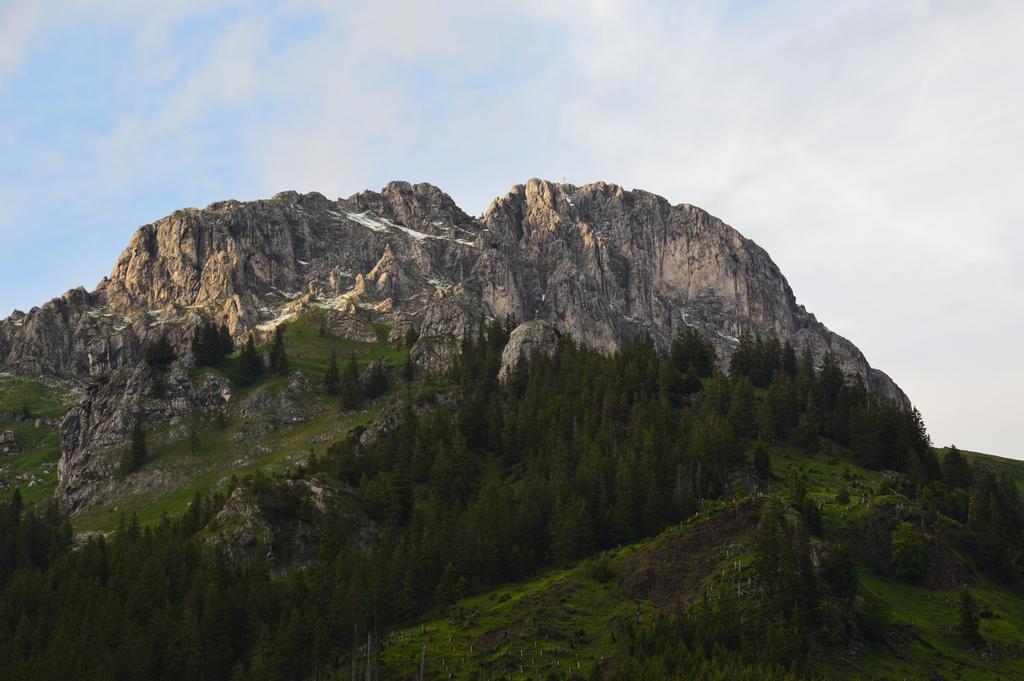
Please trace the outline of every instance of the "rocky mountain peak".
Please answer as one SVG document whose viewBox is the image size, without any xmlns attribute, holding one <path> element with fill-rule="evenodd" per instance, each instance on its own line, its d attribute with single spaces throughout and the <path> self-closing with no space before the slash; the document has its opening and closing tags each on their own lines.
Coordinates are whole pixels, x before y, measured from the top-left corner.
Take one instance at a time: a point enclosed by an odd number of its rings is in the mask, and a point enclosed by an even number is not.
<svg viewBox="0 0 1024 681">
<path fill-rule="evenodd" d="M 635 334 L 649 334 L 663 349 L 681 329 L 694 328 L 713 342 L 726 363 L 743 331 L 776 336 L 819 358 L 832 351 L 850 376 L 860 372 L 872 388 L 903 402 L 907 398 L 888 377 L 871 367 L 855 345 L 828 330 L 798 304 L 787 282 L 766 252 L 728 225 L 695 206 L 671 204 L 659 195 L 600 182 L 579 186 L 532 179 L 494 200 L 480 218 L 469 217 L 444 191 L 430 184 L 390 183 L 383 188 L 333 200 L 316 193 L 281 192 L 269 200 L 217 202 L 202 209 L 183 209 L 138 229 L 110 273 L 92 293 L 79 288 L 34 310 L 0 321 L 0 369 L 71 376 L 103 373 L 138 361 L 145 343 L 162 334 L 183 345 L 189 331 L 206 318 L 227 325 L 239 341 L 250 333 L 267 337 L 276 325 L 313 308 L 325 309 L 340 329 L 363 338 L 372 322 L 420 329 L 420 342 L 412 354 L 427 365 L 442 365 L 480 317 L 543 322 L 594 347 L 610 351 Z"/>
</svg>

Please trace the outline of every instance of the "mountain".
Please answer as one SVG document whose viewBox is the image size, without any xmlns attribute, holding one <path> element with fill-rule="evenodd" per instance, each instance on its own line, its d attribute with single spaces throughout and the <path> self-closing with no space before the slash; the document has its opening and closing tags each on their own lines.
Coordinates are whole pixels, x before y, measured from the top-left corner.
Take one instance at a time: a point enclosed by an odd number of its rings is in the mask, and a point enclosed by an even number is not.
<svg viewBox="0 0 1024 681">
<path fill-rule="evenodd" d="M 765 251 L 701 210 L 605 184 L 574 187 L 531 180 L 471 219 L 436 187 L 398 184 L 338 201 L 298 194 L 179 212 L 141 229 L 96 292 L 80 290 L 3 322 L 0 386 L 0 661 L 4 679 L 386 679 L 469 678 L 772 680 L 890 678 L 1023 678 L 1024 508 L 1021 463 L 932 445 L 921 417 L 894 383 L 801 308 Z"/>
<path fill-rule="evenodd" d="M 27 313 L 16 312 L 0 324 L 0 369 L 19 374 L 50 374 L 63 377 L 99 376 L 139 361 L 145 345 L 164 333 L 179 344 L 204 318 L 226 324 L 238 342 L 251 332 L 266 339 L 276 325 L 314 307 L 327 311 L 332 332 L 358 340 L 373 339 L 372 323 L 387 323 L 398 333 L 413 325 L 420 334 L 413 358 L 435 369 L 448 363 L 463 335 L 485 317 L 522 322 L 538 319 L 590 346 L 609 351 L 638 334 L 649 334 L 663 351 L 679 329 L 694 328 L 713 343 L 725 364 L 743 332 L 775 337 L 812 352 L 816 362 L 832 352 L 848 379 L 859 373 L 873 390 L 906 405 L 910 400 L 887 375 L 872 367 L 853 343 L 830 331 L 798 303 L 784 276 L 765 251 L 725 223 L 692 205 L 673 205 L 658 195 L 599 182 L 579 187 L 533 179 L 494 201 L 479 219 L 468 216 L 442 190 L 427 184 L 390 183 L 380 192 L 367 191 L 333 202 L 316 193 L 285 192 L 265 201 L 215 203 L 202 210 L 180 210 L 137 231 L 111 271 L 91 293 L 77 288 Z"/>
</svg>

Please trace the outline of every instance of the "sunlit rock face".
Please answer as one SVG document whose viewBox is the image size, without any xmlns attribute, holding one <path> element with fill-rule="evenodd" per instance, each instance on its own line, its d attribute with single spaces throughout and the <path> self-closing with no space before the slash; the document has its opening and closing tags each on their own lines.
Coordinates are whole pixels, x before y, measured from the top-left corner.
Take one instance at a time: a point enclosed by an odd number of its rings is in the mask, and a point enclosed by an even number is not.
<svg viewBox="0 0 1024 681">
<path fill-rule="evenodd" d="M 714 343 L 724 366 L 743 332 L 772 335 L 811 351 L 817 361 L 831 351 L 849 376 L 862 373 L 871 389 L 906 403 L 906 396 L 887 375 L 871 367 L 854 344 L 830 331 L 799 305 L 781 272 L 764 250 L 718 219 L 689 204 L 672 205 L 661 196 L 602 183 L 579 186 L 531 180 L 495 200 L 480 218 L 469 217 L 442 190 L 427 184 L 390 183 L 381 192 L 366 192 L 332 201 L 319 194 L 281 193 L 266 201 L 221 201 L 201 210 L 187 208 L 137 230 L 111 272 L 91 293 L 79 288 L 43 305 L 0 322 L 0 369 L 22 373 L 46 373 L 72 377 L 102 374 L 137 363 L 147 342 L 163 334 L 183 347 L 190 331 L 205 318 L 226 324 L 238 341 L 250 333 L 267 338 L 275 326 L 315 307 L 325 311 L 332 333 L 372 339 L 372 322 L 420 331 L 413 357 L 428 368 L 441 368 L 484 317 L 518 325 L 536 319 L 582 343 L 610 352 L 636 334 L 648 334 L 663 349 L 681 329 L 694 328 Z"/>
</svg>

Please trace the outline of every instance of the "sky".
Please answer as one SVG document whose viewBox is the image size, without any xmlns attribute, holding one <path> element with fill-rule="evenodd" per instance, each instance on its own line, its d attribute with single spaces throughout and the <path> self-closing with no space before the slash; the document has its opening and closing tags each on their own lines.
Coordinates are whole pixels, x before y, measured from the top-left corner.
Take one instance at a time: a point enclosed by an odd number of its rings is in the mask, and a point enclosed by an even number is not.
<svg viewBox="0 0 1024 681">
<path fill-rule="evenodd" d="M 1023 3 L 940 0 L 645 2 L 626 0 L 393 2 L 133 0 L 0 0 L 0 315 L 34 306 L 79 285 L 92 288 L 110 269 L 135 228 L 180 208 L 228 198 L 254 199 L 291 189 L 341 197 L 397 179 L 437 184 L 471 215 L 531 176 L 580 184 L 601 180 L 648 190 L 708 210 L 763 246 L 784 271 L 800 302 L 895 379 L 921 410 L 934 442 L 1024 459 L 1024 439 L 1017 434 L 1024 369 L 1019 350 L 1024 333 L 1024 213 L 1018 205 L 1024 191 Z"/>
</svg>

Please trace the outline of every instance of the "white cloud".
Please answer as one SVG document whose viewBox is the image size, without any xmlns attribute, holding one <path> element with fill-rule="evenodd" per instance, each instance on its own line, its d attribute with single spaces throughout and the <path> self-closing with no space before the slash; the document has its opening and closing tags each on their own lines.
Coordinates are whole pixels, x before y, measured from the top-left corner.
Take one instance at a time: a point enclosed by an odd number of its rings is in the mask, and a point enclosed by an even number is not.
<svg viewBox="0 0 1024 681">
<path fill-rule="evenodd" d="M 110 130 L 98 141 L 98 183 L 116 187 L 165 163 L 210 171 L 226 161 L 247 167 L 257 180 L 235 194 L 292 188 L 342 196 L 393 178 L 433 181 L 471 212 L 481 212 L 487 200 L 533 175 L 582 182 L 601 179 L 655 191 L 675 202 L 697 203 L 766 247 L 786 273 L 799 299 L 824 321 L 862 347 L 873 364 L 891 373 L 921 407 L 936 440 L 1024 457 L 1011 426 L 1017 416 L 1004 386 L 1024 382 L 1013 344 L 1024 334 L 1021 216 L 1014 200 L 1024 179 L 1024 95 L 1017 83 L 1024 59 L 1019 33 L 1024 6 L 1009 2 L 824 3 L 799 0 L 777 3 L 585 2 L 456 3 L 340 3 L 299 0 L 236 13 L 191 70 L 174 37 L 177 27 L 235 3 L 146 4 L 106 0 L 102 14 L 132 27 L 133 68 L 126 71 L 124 88 L 173 83 L 158 107 L 117 112 Z M 26 2 L 0 20 L 0 79 L 19 63 L 32 30 L 16 31 L 7 16 L 26 24 Z M 220 129 L 239 138 L 238 158 L 210 158 L 203 144 Z M 282 27 L 298 17 L 308 19 L 307 31 L 292 41 Z M 153 149 L 164 139 L 176 140 L 175 158 L 154 157 Z"/>
</svg>

